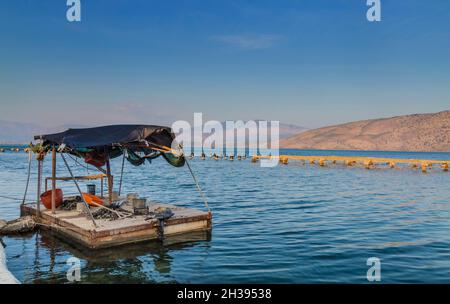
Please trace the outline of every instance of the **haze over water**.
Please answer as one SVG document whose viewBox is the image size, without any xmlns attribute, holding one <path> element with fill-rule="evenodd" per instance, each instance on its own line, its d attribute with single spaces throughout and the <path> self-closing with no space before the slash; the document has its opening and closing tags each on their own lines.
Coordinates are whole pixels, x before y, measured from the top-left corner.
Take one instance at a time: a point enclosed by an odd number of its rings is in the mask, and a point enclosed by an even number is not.
<svg viewBox="0 0 450 304">
<path fill-rule="evenodd" d="M 347 168 L 340 164 L 324 167 L 305 165 L 295 162 L 273 168 L 263 168 L 249 161 L 201 160 L 197 158 L 190 162 L 208 198 L 213 214 L 213 229 L 211 235 L 198 234 L 190 235 L 191 242 L 178 243 L 170 238 L 164 245 L 154 242 L 89 254 L 53 237 L 49 233 L 39 232 L 25 236 L 4 238 L 9 269 L 22 282 L 66 282 L 67 258 L 74 256 L 82 260 L 82 283 L 155 282 L 206 283 L 306 283 L 339 282 L 366 283 L 367 261 L 369 257 L 381 258 L 382 283 L 429 282 L 450 283 L 450 173 L 436 169 L 431 173 L 425 174 L 409 168 L 367 170 L 363 168 Z M 126 164 L 123 192 L 137 192 L 150 200 L 203 209 L 204 205 L 192 181 L 187 168 L 173 168 L 160 158 L 139 168 Z M 27 170 L 27 154 L 6 152 L 0 155 L 0 195 L 21 198 L 24 190 Z M 450 153 L 356 152 L 288 150 L 281 153 L 298 154 L 320 154 L 439 159 L 450 159 Z M 19 202 L 0 197 L 0 218 L 13 219 L 19 216 Z M 28 200 L 35 198 L 35 161 Z M 75 192 L 71 183 L 63 183 L 62 187 L 66 194 Z M 114 160 L 113 169 L 117 176 L 120 169 L 120 160 Z M 45 176 L 50 175 L 50 162 L 48 157 L 45 166 Z M 59 161 L 58 176 L 67 174 Z M 86 169 L 78 169 L 75 174 L 87 174 Z"/>
</svg>

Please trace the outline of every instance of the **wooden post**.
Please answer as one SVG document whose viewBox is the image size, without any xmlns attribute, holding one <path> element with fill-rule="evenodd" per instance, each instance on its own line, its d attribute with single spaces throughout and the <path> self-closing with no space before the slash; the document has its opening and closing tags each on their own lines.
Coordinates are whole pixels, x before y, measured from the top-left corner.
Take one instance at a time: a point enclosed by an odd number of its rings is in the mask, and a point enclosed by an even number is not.
<svg viewBox="0 0 450 304">
<path fill-rule="evenodd" d="M 55 214 L 56 204 L 56 149 L 54 145 L 53 144 L 52 151 L 52 194 L 51 198 L 52 210 L 52 214 Z"/>
<path fill-rule="evenodd" d="M 38 173 L 37 180 L 37 208 L 36 213 L 37 211 L 37 217 L 40 217 L 40 202 L 41 188 L 42 180 L 41 182 L 42 176 L 42 164 L 43 160 L 39 154 L 38 156 Z"/>
<path fill-rule="evenodd" d="M 101 180 L 101 198 L 104 198 L 104 179 L 102 175 Z"/>
<path fill-rule="evenodd" d="M 112 198 L 113 182 L 111 174 L 111 169 L 109 156 L 108 154 L 106 163 L 107 167 L 107 171 L 108 185 L 109 203 L 111 206 L 112 202 Z"/>
</svg>

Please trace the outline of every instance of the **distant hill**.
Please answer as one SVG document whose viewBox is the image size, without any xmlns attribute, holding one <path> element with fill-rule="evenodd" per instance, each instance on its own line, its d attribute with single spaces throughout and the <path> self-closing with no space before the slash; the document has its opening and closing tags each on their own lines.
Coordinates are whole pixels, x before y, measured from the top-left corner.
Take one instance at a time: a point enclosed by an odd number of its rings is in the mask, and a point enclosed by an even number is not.
<svg viewBox="0 0 450 304">
<path fill-rule="evenodd" d="M 450 110 L 432 114 L 420 114 L 400 116 L 389 118 L 376 119 L 353 122 L 311 130 L 296 135 L 281 141 L 279 145 L 283 148 L 316 149 L 363 150 L 408 151 L 450 151 Z"/>
<path fill-rule="evenodd" d="M 6 121 L 0 120 L 0 144 L 26 144 L 30 143 L 33 139 L 34 135 L 54 133 L 63 131 L 69 128 L 81 128 L 87 126 L 77 125 L 64 125 L 52 127 L 44 127 L 37 124 Z"/>
<path fill-rule="evenodd" d="M 90 126 L 82 125 L 75 125 L 69 124 L 52 127 L 50 128 L 41 126 L 37 124 L 6 121 L 0 120 L 0 144 L 27 144 L 33 140 L 34 135 L 55 133 L 63 131 L 69 128 L 85 128 Z M 287 138 L 307 130 L 309 129 L 306 128 L 290 124 L 280 123 L 280 139 Z M 222 123 L 225 130 L 225 122 Z M 256 133 L 256 130 L 252 131 Z M 205 133 L 205 139 L 207 136 Z"/>
<path fill-rule="evenodd" d="M 303 127 L 295 125 L 289 124 L 280 123 L 279 127 L 280 129 L 280 133 L 279 135 L 280 139 L 283 139 L 291 137 L 300 133 L 304 132 L 308 130 L 308 128 Z"/>
</svg>

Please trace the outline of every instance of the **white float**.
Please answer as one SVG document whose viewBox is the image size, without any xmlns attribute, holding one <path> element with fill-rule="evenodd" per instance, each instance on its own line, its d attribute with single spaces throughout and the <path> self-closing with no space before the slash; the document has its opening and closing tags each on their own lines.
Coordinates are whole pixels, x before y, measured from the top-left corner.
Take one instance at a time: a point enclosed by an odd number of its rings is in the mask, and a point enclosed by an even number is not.
<svg viewBox="0 0 450 304">
<path fill-rule="evenodd" d="M 0 284 L 20 284 L 20 283 L 12 274 L 7 268 L 6 263 L 6 257 L 4 249 L 2 244 L 0 242 Z"/>
</svg>

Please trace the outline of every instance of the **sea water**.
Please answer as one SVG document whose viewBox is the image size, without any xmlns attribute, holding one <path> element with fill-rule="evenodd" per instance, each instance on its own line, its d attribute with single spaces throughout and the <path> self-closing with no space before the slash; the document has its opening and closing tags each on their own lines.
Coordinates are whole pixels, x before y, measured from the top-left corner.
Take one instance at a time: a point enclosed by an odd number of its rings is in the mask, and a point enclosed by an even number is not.
<svg viewBox="0 0 450 304">
<path fill-rule="evenodd" d="M 403 167 L 393 169 L 383 168 L 367 170 L 362 167 L 346 167 L 340 164 L 323 167 L 295 162 L 271 168 L 263 168 L 249 160 L 213 160 L 208 157 L 205 161 L 195 158 L 190 164 L 206 194 L 213 213 L 213 229 L 211 234 L 194 234 L 166 240 L 165 243 L 151 242 L 92 253 L 75 247 L 45 232 L 37 232 L 22 236 L 3 238 L 10 271 L 23 283 L 67 283 L 68 259 L 74 257 L 80 260 L 82 283 L 174 283 L 317 283 L 328 282 L 367 283 L 368 258 L 375 257 L 381 261 L 381 283 L 430 282 L 450 283 L 450 172 L 444 172 L 436 167 L 431 173 L 423 174 L 420 170 Z M 138 168 L 126 163 L 122 192 L 136 192 L 150 200 L 205 210 L 204 204 L 186 167 L 174 169 L 162 159 L 158 159 Z M 0 218 L 13 219 L 19 216 L 19 200 L 23 196 L 27 174 L 27 153 L 0 153 L 0 203 Z M 286 150 L 281 154 L 316 155 L 341 155 L 408 158 L 450 159 L 450 153 L 365 152 Z M 30 188 L 26 201 L 32 201 L 36 195 L 36 163 L 33 161 Z M 95 173 L 69 159 L 77 175 Z M 59 183 L 66 194 L 76 194 L 72 182 Z M 120 172 L 121 159 L 115 159 L 112 165 L 117 178 Z M 58 176 L 68 175 L 62 161 L 58 161 Z M 45 176 L 50 176 L 50 161 L 46 160 L 44 167 Z"/>
</svg>

